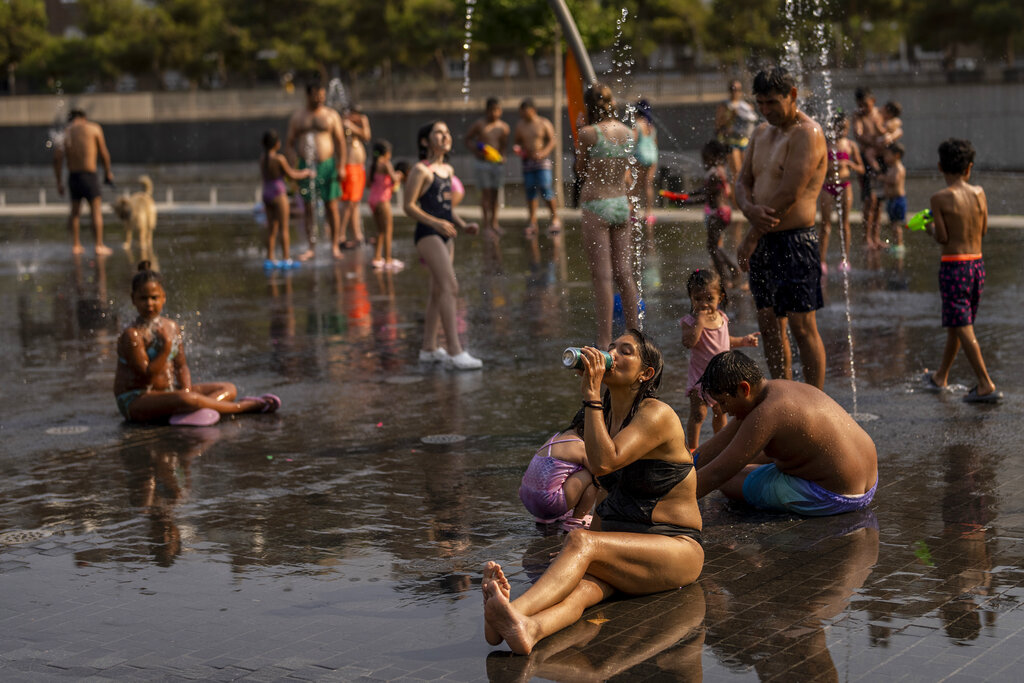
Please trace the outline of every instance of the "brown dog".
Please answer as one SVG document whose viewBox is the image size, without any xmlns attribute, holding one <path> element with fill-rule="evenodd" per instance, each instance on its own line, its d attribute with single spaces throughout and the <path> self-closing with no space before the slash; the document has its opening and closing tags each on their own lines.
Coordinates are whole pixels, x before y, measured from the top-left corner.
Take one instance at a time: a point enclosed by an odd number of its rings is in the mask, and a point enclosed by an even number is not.
<svg viewBox="0 0 1024 683">
<path fill-rule="evenodd" d="M 139 176 L 139 180 L 144 190 L 128 195 L 121 196 L 113 205 L 114 213 L 125 222 L 126 239 L 122 246 L 127 250 L 131 247 L 133 231 L 138 233 L 138 238 L 140 249 L 147 253 L 152 253 L 152 242 L 157 216 L 155 203 L 153 199 L 153 183 L 147 175 Z"/>
</svg>

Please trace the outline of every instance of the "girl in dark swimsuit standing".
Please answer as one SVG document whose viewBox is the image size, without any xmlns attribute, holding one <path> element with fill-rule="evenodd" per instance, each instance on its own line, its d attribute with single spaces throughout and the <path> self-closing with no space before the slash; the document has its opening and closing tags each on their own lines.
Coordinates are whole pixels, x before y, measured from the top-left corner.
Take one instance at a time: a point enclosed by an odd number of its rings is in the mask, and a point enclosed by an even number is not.
<svg viewBox="0 0 1024 683">
<path fill-rule="evenodd" d="M 436 121 L 420 129 L 417 139 L 420 160 L 410 172 L 404 190 L 404 210 L 407 216 L 417 221 L 414 239 L 417 251 L 430 273 L 430 292 L 424 320 L 424 338 L 419 357 L 421 362 L 443 362 L 459 370 L 479 369 L 483 363 L 463 349 L 459 340 L 456 315 L 458 284 L 453 266 L 456 225 L 471 235 L 478 232 L 478 224 L 466 222 L 452 212 L 452 168 L 446 161 L 452 145 L 452 136 L 444 121 Z M 447 348 L 438 346 L 438 334 L 443 326 Z"/>
<path fill-rule="evenodd" d="M 484 569 L 482 587 L 485 603 L 485 638 L 494 646 L 504 639 L 515 653 L 528 654 L 540 640 L 576 622 L 586 609 L 618 591 L 632 595 L 645 595 L 694 583 L 701 571 L 705 557 L 700 541 L 701 518 L 696 499 L 696 476 L 680 420 L 672 408 L 654 397 L 661 380 L 663 363 L 659 349 L 639 331 L 633 330 L 611 343 L 612 369 L 605 371 L 604 358 L 595 347 L 583 348 L 582 394 L 586 415 L 584 438 L 588 463 L 605 491 L 598 504 L 590 530 L 576 529 L 568 534 L 562 550 L 537 582 L 514 601 L 509 600 L 511 587 L 498 564 L 490 561 Z M 606 390 L 602 401 L 600 395 L 602 383 Z"/>
</svg>

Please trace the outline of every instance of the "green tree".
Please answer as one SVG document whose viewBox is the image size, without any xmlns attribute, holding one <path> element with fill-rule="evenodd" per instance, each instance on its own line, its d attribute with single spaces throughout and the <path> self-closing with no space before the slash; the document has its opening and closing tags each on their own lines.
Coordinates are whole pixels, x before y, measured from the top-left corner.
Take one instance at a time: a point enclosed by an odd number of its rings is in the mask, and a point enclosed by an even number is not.
<svg viewBox="0 0 1024 683">
<path fill-rule="evenodd" d="M 14 95 L 16 91 L 16 74 L 20 65 L 36 51 L 42 49 L 48 41 L 47 26 L 47 16 L 43 0 L 6 0 L 0 4 L 0 62 L 6 71 L 9 94 Z"/>
<path fill-rule="evenodd" d="M 778 58 L 785 34 L 780 7 L 780 0 L 714 0 L 706 26 L 707 45 L 710 51 L 726 63 L 739 68 L 749 68 L 765 61 L 773 61 Z"/>
<path fill-rule="evenodd" d="M 1007 66 L 1012 66 L 1015 62 L 1015 41 L 1024 36 L 1024 7 L 1019 0 L 981 0 L 974 3 L 971 15 L 979 40 L 988 55 L 1002 58 Z"/>
</svg>

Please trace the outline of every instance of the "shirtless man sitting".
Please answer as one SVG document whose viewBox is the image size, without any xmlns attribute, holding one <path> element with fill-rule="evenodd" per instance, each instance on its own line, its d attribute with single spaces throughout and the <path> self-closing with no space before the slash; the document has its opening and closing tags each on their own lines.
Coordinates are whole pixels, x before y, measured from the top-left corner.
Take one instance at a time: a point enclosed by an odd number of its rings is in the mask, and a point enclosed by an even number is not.
<svg viewBox="0 0 1024 683">
<path fill-rule="evenodd" d="M 332 252 L 335 258 L 343 257 L 339 247 L 340 218 L 337 198 L 341 196 L 340 185 L 345 179 L 345 165 L 347 157 L 341 119 L 337 112 L 325 105 L 327 91 L 319 81 L 311 81 L 306 88 L 306 106 L 293 114 L 289 122 L 285 146 L 285 153 L 290 163 L 294 165 L 297 159 L 299 170 L 313 166 L 316 175 L 305 183 L 300 191 L 304 201 L 305 224 L 308 242 L 308 249 L 297 257 L 301 262 L 314 257 L 316 240 L 314 216 L 316 201 L 323 199 L 332 242 Z"/>
<path fill-rule="evenodd" d="M 360 245 L 364 241 L 359 206 L 366 186 L 366 147 L 371 137 L 371 130 L 368 117 L 357 108 L 353 108 L 341 118 L 346 142 L 347 160 L 345 168 L 345 179 L 342 185 L 342 195 L 340 247 L 344 249 L 350 249 Z M 347 228 L 351 222 L 353 240 L 347 240 Z"/>
<path fill-rule="evenodd" d="M 719 488 L 728 498 L 744 501 L 759 508 L 811 516 L 835 515 L 864 508 L 872 501 L 877 485 L 877 451 L 871 438 L 840 405 L 815 387 L 787 380 L 766 380 L 756 362 L 738 351 L 727 351 L 712 357 L 701 379 L 701 389 L 735 419 L 692 455 L 697 465 L 697 493 L 698 499 Z"/>
<path fill-rule="evenodd" d="M 55 146 L 53 163 L 57 181 L 58 192 L 62 197 L 65 191 L 63 179 L 63 164 L 66 157 L 68 169 L 68 187 L 71 205 L 68 224 L 73 237 L 73 253 L 79 254 L 84 251 L 80 241 L 80 227 L 81 199 L 89 202 L 95 239 L 95 251 L 97 255 L 111 254 L 111 249 L 103 243 L 102 194 L 96 171 L 97 156 L 104 166 L 104 180 L 108 185 L 113 183 L 110 157 L 101 126 L 88 120 L 84 111 L 74 108 L 69 115 L 69 125 L 64 129 L 63 143 Z"/>
</svg>

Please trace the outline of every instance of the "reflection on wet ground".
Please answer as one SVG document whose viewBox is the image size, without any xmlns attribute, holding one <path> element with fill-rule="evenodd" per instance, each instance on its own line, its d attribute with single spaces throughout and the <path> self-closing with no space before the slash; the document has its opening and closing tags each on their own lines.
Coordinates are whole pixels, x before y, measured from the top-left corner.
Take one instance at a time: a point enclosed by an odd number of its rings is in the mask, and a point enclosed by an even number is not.
<svg viewBox="0 0 1024 683">
<path fill-rule="evenodd" d="M 3 396 L 0 496 L 0 666 L 6 681 L 61 677 L 228 679 L 551 679 L 874 680 L 1007 679 L 1024 653 L 1024 519 L 1019 429 L 1020 268 L 1024 231 L 994 229 L 985 242 L 988 279 L 977 330 L 990 372 L 1008 397 L 1001 407 L 966 406 L 959 400 L 972 375 L 963 358 L 953 368 L 959 390 L 936 395 L 921 391 L 919 371 L 938 362 L 945 336 L 938 325 L 937 248 L 914 234 L 906 258 L 855 253 L 851 292 L 858 411 L 879 417 L 865 425 L 879 446 L 881 482 L 871 513 L 813 520 L 753 512 L 714 496 L 703 502 L 708 562 L 699 584 L 679 591 L 600 605 L 526 657 L 512 657 L 483 643 L 478 570 L 490 558 L 504 564 L 517 594 L 537 575 L 560 542 L 559 530 L 537 528 L 521 508 L 515 491 L 532 450 L 570 417 L 578 402 L 578 380 L 559 368 L 560 349 L 592 338 L 588 277 L 574 225 L 563 248 L 544 239 L 533 249 L 507 233 L 501 267 L 485 265 L 480 242 L 460 237 L 455 261 L 463 290 L 460 323 L 485 370 L 459 374 L 416 364 L 426 277 L 418 265 L 394 275 L 375 272 L 357 255 L 268 276 L 262 269 L 260 227 L 244 221 L 162 222 L 155 242 L 169 293 L 167 311 L 185 325 L 194 379 L 232 379 L 243 393 L 274 391 L 285 401 L 280 414 L 236 418 L 202 429 L 125 425 L 111 397 L 117 331 L 132 313 L 126 290 L 134 265 L 129 255 L 72 259 L 62 227 L 50 222 L 5 222 L 0 263 L 0 390 Z M 685 274 L 706 264 L 700 226 L 660 224 L 643 273 L 649 326 L 668 360 L 663 397 L 683 412 L 686 363 L 675 322 L 686 312 Z M 819 320 L 829 355 L 827 389 L 847 408 L 853 404 L 843 290 L 833 275 Z M 756 326 L 750 297 L 742 293 L 730 305 L 734 329 L 745 334 Z M 409 224 L 399 224 L 396 256 L 413 264 Z"/>
</svg>

